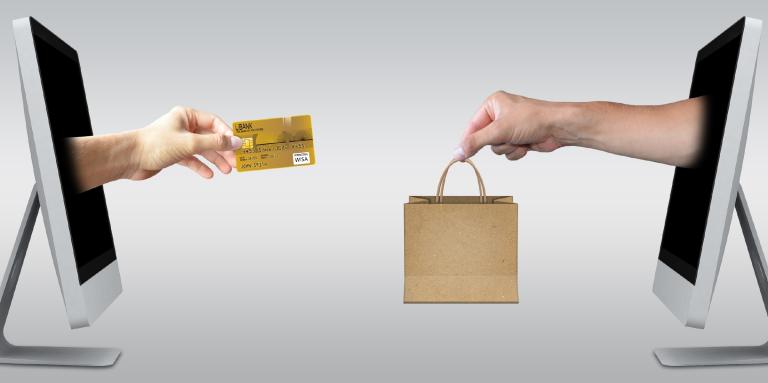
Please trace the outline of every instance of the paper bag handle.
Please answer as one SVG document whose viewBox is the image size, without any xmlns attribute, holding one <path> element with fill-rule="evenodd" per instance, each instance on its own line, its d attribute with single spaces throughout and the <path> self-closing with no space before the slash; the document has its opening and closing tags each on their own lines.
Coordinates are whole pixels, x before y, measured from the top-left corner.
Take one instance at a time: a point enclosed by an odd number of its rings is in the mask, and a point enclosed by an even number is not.
<svg viewBox="0 0 768 383">
<path fill-rule="evenodd" d="M 436 203 L 442 203 L 443 200 L 445 183 L 448 171 L 452 165 L 459 161 L 453 159 L 449 163 L 445 168 L 440 179 L 436 195 Z M 478 183 L 481 203 L 486 203 L 486 191 L 484 183 L 479 171 L 475 165 L 470 159 L 466 159 L 465 162 L 472 166 L 476 175 Z"/>
</svg>

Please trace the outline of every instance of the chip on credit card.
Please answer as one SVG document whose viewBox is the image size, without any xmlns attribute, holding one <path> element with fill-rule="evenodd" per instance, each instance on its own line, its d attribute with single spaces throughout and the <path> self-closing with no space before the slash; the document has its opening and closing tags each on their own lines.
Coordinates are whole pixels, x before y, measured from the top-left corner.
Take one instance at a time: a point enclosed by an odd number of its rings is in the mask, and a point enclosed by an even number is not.
<svg viewBox="0 0 768 383">
<path fill-rule="evenodd" d="M 299 115 L 289 117 L 239 121 L 232 123 L 233 134 L 243 139 L 241 148 L 235 151 L 236 167 L 239 172 L 287 167 L 315 165 L 315 158 L 311 120 L 310 115 Z"/>
</svg>

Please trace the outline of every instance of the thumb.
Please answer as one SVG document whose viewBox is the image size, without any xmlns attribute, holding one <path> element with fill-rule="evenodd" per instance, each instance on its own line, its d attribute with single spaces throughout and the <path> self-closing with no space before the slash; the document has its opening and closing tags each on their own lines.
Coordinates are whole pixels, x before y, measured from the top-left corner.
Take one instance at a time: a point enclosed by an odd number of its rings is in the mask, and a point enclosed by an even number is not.
<svg viewBox="0 0 768 383">
<path fill-rule="evenodd" d="M 473 156 L 486 145 L 492 145 L 499 144 L 503 142 L 501 135 L 496 122 L 492 122 L 483 128 L 465 136 L 458 147 L 454 150 L 454 157 L 456 160 L 463 161 Z"/>
<path fill-rule="evenodd" d="M 201 153 L 207 151 L 229 151 L 239 149 L 242 145 L 242 141 L 238 136 L 215 133 L 213 134 L 194 134 L 194 149 L 195 153 Z"/>
</svg>

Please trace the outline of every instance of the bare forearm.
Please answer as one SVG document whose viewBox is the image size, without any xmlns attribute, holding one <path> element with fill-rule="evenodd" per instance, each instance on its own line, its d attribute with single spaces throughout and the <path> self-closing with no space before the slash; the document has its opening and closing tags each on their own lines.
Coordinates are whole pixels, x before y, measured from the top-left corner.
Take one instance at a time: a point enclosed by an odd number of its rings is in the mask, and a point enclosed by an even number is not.
<svg viewBox="0 0 768 383">
<path fill-rule="evenodd" d="M 76 137 L 70 139 L 70 151 L 75 168 L 77 186 L 80 191 L 84 191 L 124 177 L 136 168 L 138 162 L 137 153 L 137 140 L 135 131 L 98 136 Z"/>
<path fill-rule="evenodd" d="M 553 114 L 555 120 L 552 127 L 553 134 L 562 145 L 573 145 L 591 148 L 626 156 L 679 166 L 691 166 L 695 164 L 699 153 L 701 139 L 704 128 L 705 98 L 699 97 L 669 104 L 654 106 L 634 106 L 608 102 L 558 103 L 552 105 L 559 111 Z"/>
<path fill-rule="evenodd" d="M 69 142 L 71 157 L 75 170 L 75 183 L 81 192 L 118 179 L 143 180 L 152 177 L 166 167 L 177 164 L 190 168 L 202 177 L 208 179 L 213 177 L 213 171 L 196 156 L 200 156 L 209 161 L 225 174 L 229 174 L 235 164 L 234 153 L 242 144 L 240 138 L 233 136 L 228 124 L 214 114 L 186 107 L 177 106 L 144 128 L 121 133 L 99 136 L 79 137 L 71 138 Z"/>
<path fill-rule="evenodd" d="M 534 99 L 499 91 L 494 93 L 486 99 L 470 122 L 459 145 L 453 152 L 454 159 L 463 160 L 474 155 L 483 147 L 490 146 L 493 152 L 514 161 L 523 158 L 529 151 L 550 152 L 564 146 L 579 146 L 601 150 L 616 154 L 678 166 L 688 167 L 696 165 L 705 128 L 706 98 L 700 97 L 658 106 L 635 106 L 609 102 L 553 102 Z"/>
</svg>

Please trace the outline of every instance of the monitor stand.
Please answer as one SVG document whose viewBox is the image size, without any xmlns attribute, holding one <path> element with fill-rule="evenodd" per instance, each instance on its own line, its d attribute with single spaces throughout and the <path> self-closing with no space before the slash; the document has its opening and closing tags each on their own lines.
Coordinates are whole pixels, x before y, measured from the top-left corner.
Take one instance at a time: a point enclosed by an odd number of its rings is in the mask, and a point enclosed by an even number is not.
<svg viewBox="0 0 768 383">
<path fill-rule="evenodd" d="M 17 346 L 10 343 L 5 337 L 5 326 L 11 304 L 40 205 L 36 187 L 33 187 L 8 265 L 0 289 L 1 293 L 0 300 L 0 364 L 50 365 L 67 366 L 110 366 L 114 364 L 120 354 L 120 350 L 105 348 L 55 347 L 31 346 Z"/>
<path fill-rule="evenodd" d="M 768 364 L 768 342 L 758 346 L 703 347 L 691 348 L 661 348 L 653 351 L 661 364 L 667 366 L 700 366 L 733 365 Z M 768 268 L 752 217 L 750 213 L 742 187 L 739 185 L 735 207 L 742 229 L 763 301 L 768 314 Z"/>
</svg>

